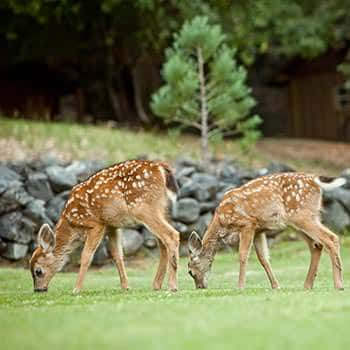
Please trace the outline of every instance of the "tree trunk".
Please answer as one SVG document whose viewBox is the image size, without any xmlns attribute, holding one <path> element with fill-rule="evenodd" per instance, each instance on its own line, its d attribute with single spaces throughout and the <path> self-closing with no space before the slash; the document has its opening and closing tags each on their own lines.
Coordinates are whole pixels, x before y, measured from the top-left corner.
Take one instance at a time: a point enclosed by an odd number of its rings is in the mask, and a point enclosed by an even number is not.
<svg viewBox="0 0 350 350">
<path fill-rule="evenodd" d="M 139 78 L 137 70 L 137 67 L 133 67 L 132 70 L 133 85 L 134 91 L 134 99 L 137 112 L 139 118 L 142 122 L 146 124 L 150 124 L 151 121 L 145 110 L 143 106 L 142 99 L 141 91 L 139 82 Z"/>
<path fill-rule="evenodd" d="M 113 85 L 113 77 L 115 73 L 115 65 L 113 51 L 113 46 L 108 46 L 106 52 L 106 74 L 105 78 L 107 94 L 109 99 L 114 116 L 115 120 L 119 121 L 122 115 L 120 103 L 117 95 L 115 92 Z"/>
<path fill-rule="evenodd" d="M 198 74 L 200 85 L 200 90 L 201 112 L 201 160 L 204 167 L 208 167 L 210 160 L 209 146 L 208 133 L 208 111 L 207 104 L 206 87 L 204 71 L 204 64 L 201 47 L 197 47 L 198 70 Z"/>
</svg>

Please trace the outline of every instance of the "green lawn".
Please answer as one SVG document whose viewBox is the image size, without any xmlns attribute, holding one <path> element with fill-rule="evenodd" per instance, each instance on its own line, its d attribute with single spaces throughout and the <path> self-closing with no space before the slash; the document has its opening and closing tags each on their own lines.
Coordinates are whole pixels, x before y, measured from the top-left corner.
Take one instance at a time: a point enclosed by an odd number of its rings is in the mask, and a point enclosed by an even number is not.
<svg viewBox="0 0 350 350">
<path fill-rule="evenodd" d="M 87 276 L 85 289 L 79 297 L 71 295 L 76 273 L 61 273 L 54 280 L 48 294 L 33 294 L 29 272 L 21 269 L 0 269 L 0 340 L 2 349 L 101 349 L 105 348 L 122 349 L 258 349 L 349 349 L 350 300 L 348 267 L 350 259 L 346 253 L 350 248 L 348 240 L 342 253 L 344 259 L 346 291 L 333 291 L 329 258 L 324 255 L 314 291 L 304 291 L 302 287 L 308 264 L 308 251 L 302 242 L 281 243 L 272 250 L 272 264 L 283 288 L 278 291 L 271 291 L 264 274 L 253 254 L 250 263 L 246 290 L 238 291 L 235 287 L 238 272 L 237 255 L 221 254 L 216 259 L 210 281 L 210 289 L 196 292 L 186 270 L 186 260 L 182 259 L 180 275 L 180 291 L 176 293 L 150 291 L 149 287 L 156 267 L 157 258 L 148 258 L 144 266 L 136 268 L 134 263 L 128 269 L 132 290 L 128 292 L 121 292 L 118 287 L 116 271 L 111 267 L 90 271 Z"/>
</svg>

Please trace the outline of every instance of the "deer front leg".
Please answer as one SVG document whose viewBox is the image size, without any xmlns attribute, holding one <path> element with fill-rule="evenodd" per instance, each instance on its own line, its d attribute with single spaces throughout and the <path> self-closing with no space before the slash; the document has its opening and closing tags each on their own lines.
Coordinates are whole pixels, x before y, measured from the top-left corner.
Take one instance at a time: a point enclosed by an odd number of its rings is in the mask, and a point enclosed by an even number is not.
<svg viewBox="0 0 350 350">
<path fill-rule="evenodd" d="M 76 283 L 76 285 L 73 291 L 74 294 L 78 294 L 82 288 L 85 276 L 93 257 L 95 252 L 102 240 L 104 232 L 104 227 L 100 225 L 92 229 L 87 232 L 87 236 L 81 257 L 80 269 Z"/>
<path fill-rule="evenodd" d="M 275 289 L 280 288 L 279 283 L 272 270 L 269 260 L 268 245 L 267 247 L 266 235 L 263 233 L 259 234 L 257 234 L 254 239 L 254 244 L 257 256 L 259 261 L 263 267 L 269 279 L 272 289 Z"/>
<path fill-rule="evenodd" d="M 127 290 L 129 289 L 128 284 L 128 279 L 124 263 L 123 255 L 122 238 L 122 233 L 120 229 L 116 229 L 109 226 L 107 233 L 109 238 L 108 243 L 108 248 L 113 260 L 116 265 L 119 275 L 121 287 L 122 289 Z"/>
<path fill-rule="evenodd" d="M 246 267 L 249 254 L 253 240 L 254 234 L 254 230 L 251 227 L 247 228 L 243 228 L 240 234 L 239 253 L 240 267 L 239 276 L 238 287 L 239 289 L 243 289 L 245 288 L 246 276 Z"/>
<path fill-rule="evenodd" d="M 310 264 L 306 279 L 304 284 L 304 288 L 307 289 L 312 289 L 317 272 L 322 251 L 323 248 L 321 244 L 318 244 L 306 235 L 307 234 L 302 233 L 302 236 L 306 242 L 309 248 L 311 256 Z"/>
<path fill-rule="evenodd" d="M 157 272 L 153 282 L 153 289 L 156 290 L 160 290 L 162 287 L 168 265 L 168 258 L 166 246 L 164 245 L 160 239 L 157 239 L 160 252 L 160 258 Z"/>
</svg>

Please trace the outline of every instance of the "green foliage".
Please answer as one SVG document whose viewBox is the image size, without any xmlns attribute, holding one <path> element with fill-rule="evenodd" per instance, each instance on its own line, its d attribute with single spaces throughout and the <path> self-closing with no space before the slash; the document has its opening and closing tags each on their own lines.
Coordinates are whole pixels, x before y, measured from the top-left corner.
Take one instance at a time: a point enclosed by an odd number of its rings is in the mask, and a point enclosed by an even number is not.
<svg viewBox="0 0 350 350">
<path fill-rule="evenodd" d="M 250 116 L 250 112 L 256 103 L 251 95 L 251 89 L 246 85 L 247 73 L 243 66 L 238 65 L 235 59 L 235 50 L 229 48 L 225 42 L 226 38 L 219 25 L 211 25 L 206 17 L 196 17 L 191 21 L 185 22 L 179 33 L 174 35 L 174 44 L 166 53 L 167 60 L 162 68 L 162 74 L 165 84 L 152 97 L 151 107 L 154 113 L 168 122 L 176 122 L 185 127 L 194 127 L 202 131 L 202 137 L 210 138 L 222 134 L 234 134 L 242 137 L 242 144 L 246 147 L 254 143 L 259 136 L 257 128 L 261 121 L 258 116 Z M 203 61 L 203 81 L 204 94 L 201 89 L 201 61 Z M 208 117 L 208 123 L 203 128 L 203 120 L 207 111 Z M 203 129 L 207 130 L 207 134 L 203 135 Z"/>
</svg>

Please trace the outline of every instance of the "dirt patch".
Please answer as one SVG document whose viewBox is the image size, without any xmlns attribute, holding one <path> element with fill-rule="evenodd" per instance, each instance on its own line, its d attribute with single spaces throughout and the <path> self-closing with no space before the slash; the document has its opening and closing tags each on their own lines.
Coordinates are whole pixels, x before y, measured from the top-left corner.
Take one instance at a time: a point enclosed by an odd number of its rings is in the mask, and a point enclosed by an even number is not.
<svg viewBox="0 0 350 350">
<path fill-rule="evenodd" d="M 298 169 L 305 170 L 311 170 L 315 172 L 322 172 L 334 174 L 346 168 L 350 167 L 350 143 L 331 142 L 314 140 L 290 139 L 265 139 L 258 142 L 257 147 L 264 157 L 270 160 L 276 160 L 282 162 L 293 163 Z"/>
</svg>

